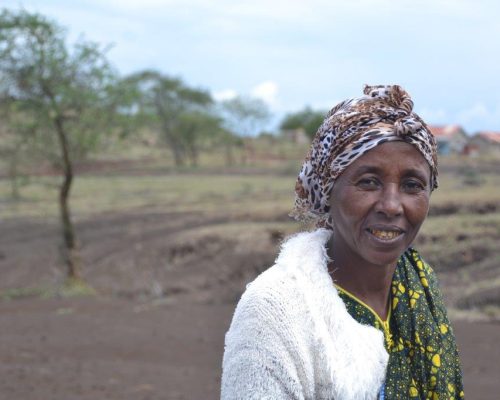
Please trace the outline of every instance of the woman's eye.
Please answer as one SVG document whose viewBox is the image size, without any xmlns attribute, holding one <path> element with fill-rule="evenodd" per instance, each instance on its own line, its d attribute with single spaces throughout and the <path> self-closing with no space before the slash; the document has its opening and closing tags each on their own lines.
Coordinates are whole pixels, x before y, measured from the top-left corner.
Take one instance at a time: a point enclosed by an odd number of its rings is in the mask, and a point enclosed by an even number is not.
<svg viewBox="0 0 500 400">
<path fill-rule="evenodd" d="M 379 182 L 374 178 L 362 178 L 357 182 L 357 186 L 362 188 L 365 189 L 374 189 L 378 188 L 379 184 Z"/>
<path fill-rule="evenodd" d="M 412 193 L 416 193 L 421 191 L 425 189 L 425 185 L 418 181 L 414 180 L 410 180 L 403 183 L 403 187 L 406 192 Z"/>
</svg>

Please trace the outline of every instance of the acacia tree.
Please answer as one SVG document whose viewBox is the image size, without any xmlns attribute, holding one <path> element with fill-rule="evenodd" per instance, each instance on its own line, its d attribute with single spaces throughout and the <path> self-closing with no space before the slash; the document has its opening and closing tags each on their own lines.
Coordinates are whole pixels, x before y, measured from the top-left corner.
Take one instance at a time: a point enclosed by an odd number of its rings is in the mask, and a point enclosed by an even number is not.
<svg viewBox="0 0 500 400">
<path fill-rule="evenodd" d="M 44 16 L 22 10 L 18 12 L 3 10 L 0 16 L 0 77 L 2 81 L 2 98 L 9 98 L 23 118 L 24 122 L 23 126 L 17 125 L 17 129 L 32 132 L 35 137 L 38 148 L 62 173 L 63 178 L 59 188 L 59 205 L 63 239 L 63 256 L 67 266 L 68 278 L 76 281 L 81 280 L 80 258 L 69 206 L 69 198 L 74 176 L 74 162 L 97 148 L 100 139 L 108 131 L 113 114 L 114 104 L 110 95 L 115 76 L 100 47 L 96 44 L 79 40 L 70 51 L 66 44 L 64 30 Z"/>
<path fill-rule="evenodd" d="M 27 164 L 27 158 L 33 157 L 33 153 L 29 151 L 31 142 L 30 139 L 29 128 L 24 127 L 22 116 L 16 109 L 14 102 L 7 98 L 3 98 L 0 102 L 0 160 L 6 169 L 7 175 L 11 185 L 11 198 L 16 201 L 20 199 L 20 187 L 26 177 L 22 170 Z"/>
<path fill-rule="evenodd" d="M 220 132 L 222 131 L 220 118 L 217 117 L 207 112 L 194 111 L 190 112 L 184 113 L 179 116 L 179 131 L 182 132 L 182 137 L 186 154 L 186 155 L 190 160 L 192 166 L 197 166 L 199 157 L 200 147 L 205 144 L 206 145 L 217 140 L 220 136 Z"/>
<path fill-rule="evenodd" d="M 249 137 L 258 133 L 271 118 L 271 114 L 265 102 L 256 98 L 238 96 L 232 99 L 222 101 L 218 106 L 218 111 L 224 121 L 224 126 L 227 132 L 232 134 L 223 136 L 225 140 L 224 144 L 226 156 L 226 164 L 232 163 L 232 146 L 240 143 L 244 149 L 242 156 L 242 162 L 244 165 L 253 154 L 254 150 Z"/>
<path fill-rule="evenodd" d="M 292 129 L 303 128 L 308 136 L 312 139 L 325 118 L 326 112 L 313 110 L 309 107 L 307 107 L 302 110 L 297 112 L 287 114 L 283 119 L 280 125 L 280 129 Z"/>
<path fill-rule="evenodd" d="M 255 98 L 238 96 L 232 99 L 222 101 L 219 106 L 219 111 L 223 119 L 224 119 L 226 128 L 240 136 L 247 137 L 257 134 L 260 129 L 270 120 L 271 114 L 265 102 L 259 99 Z"/>
<path fill-rule="evenodd" d="M 172 152 L 176 165 L 181 167 L 189 158 L 192 164 L 197 164 L 199 146 L 206 137 L 219 128 L 220 120 L 211 112 L 212 100 L 210 94 L 206 91 L 189 87 L 179 79 L 166 76 L 156 71 L 147 70 L 133 74 L 123 79 L 120 85 L 122 89 L 124 103 L 122 108 L 127 110 L 139 124 L 148 124 L 158 129 L 164 142 Z"/>
</svg>

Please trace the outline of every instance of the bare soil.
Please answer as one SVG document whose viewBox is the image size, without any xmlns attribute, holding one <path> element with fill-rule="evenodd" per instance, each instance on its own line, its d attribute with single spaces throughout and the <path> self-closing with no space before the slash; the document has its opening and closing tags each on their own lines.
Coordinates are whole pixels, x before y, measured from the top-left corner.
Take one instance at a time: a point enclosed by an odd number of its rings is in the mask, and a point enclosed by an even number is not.
<svg viewBox="0 0 500 400">
<path fill-rule="evenodd" d="M 231 305 L 190 304 L 182 302 L 169 304 L 139 303 L 122 299 L 82 298 L 78 299 L 19 300 L 0 303 L 0 324 L 2 331 L 0 346 L 0 399 L 50 400 L 119 399 L 217 399 L 219 395 L 224 333 L 228 328 L 233 309 Z M 468 399 L 497 400 L 500 387 L 498 380 L 500 350 L 497 341 L 500 331 L 499 324 L 456 321 L 454 325 L 463 361 L 466 394 Z"/>
<path fill-rule="evenodd" d="M 0 399 L 202 399 L 215 399 L 219 396 L 224 334 L 228 328 L 235 304 L 247 283 L 274 261 L 282 233 L 269 223 L 260 225 L 254 221 L 199 213 L 159 213 L 143 211 L 98 215 L 79 220 L 77 225 L 87 281 L 97 290 L 98 296 L 81 298 L 41 298 L 46 291 L 63 283 L 64 273 L 55 244 L 60 240 L 57 221 L 18 218 L 2 221 L 0 227 L 0 293 L 4 297 L 0 304 Z M 456 320 L 454 324 L 463 362 L 467 399 L 498 399 L 500 390 L 499 345 L 500 324 L 492 322 L 471 322 Z M 454 280 L 445 275 L 445 294 Z M 488 294 L 488 301 L 498 301 L 498 295 Z"/>
</svg>

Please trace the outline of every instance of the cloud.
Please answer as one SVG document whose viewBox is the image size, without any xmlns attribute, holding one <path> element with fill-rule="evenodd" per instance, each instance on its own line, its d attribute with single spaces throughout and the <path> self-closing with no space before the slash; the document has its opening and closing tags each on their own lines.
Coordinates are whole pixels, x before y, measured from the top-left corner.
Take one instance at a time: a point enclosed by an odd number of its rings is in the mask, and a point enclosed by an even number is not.
<svg viewBox="0 0 500 400">
<path fill-rule="evenodd" d="M 336 105 L 342 101 L 341 99 L 325 99 L 327 100 L 323 100 L 311 103 L 310 106 L 313 110 L 324 111 L 328 111 L 334 107 Z"/>
<path fill-rule="evenodd" d="M 468 126 L 471 131 L 480 130 L 498 130 L 500 126 L 500 104 L 497 104 L 496 107 L 492 105 L 488 107 L 483 102 L 478 102 L 467 108 L 463 109 L 457 113 L 454 119 L 457 123 L 461 124 L 467 127 Z"/>
<path fill-rule="evenodd" d="M 278 104 L 277 98 L 278 90 L 278 86 L 276 82 L 272 81 L 266 81 L 259 84 L 252 88 L 250 92 L 251 96 L 262 100 L 272 107 L 276 107 Z"/>
<path fill-rule="evenodd" d="M 431 124 L 443 124 L 447 122 L 448 116 L 446 110 L 439 108 L 437 109 L 425 107 L 416 110 L 417 114 L 425 121 Z"/>
<path fill-rule="evenodd" d="M 167 7 L 183 5 L 181 1 L 171 0 L 143 0 L 139 1 L 135 0 L 108 0 L 106 5 L 115 9 L 134 10 L 161 10 Z M 89 0 L 97 7 L 102 6 L 102 2 L 98 0 Z M 192 1 L 191 1 L 191 3 L 197 3 Z"/>
<path fill-rule="evenodd" d="M 437 124 L 460 123 L 469 131 L 480 129 L 500 129 L 500 82 L 497 78 L 500 59 L 500 25 L 496 19 L 500 9 L 499 3 L 492 0 L 423 0 L 419 2 L 404 0 L 397 2 L 390 0 L 311 0 L 307 2 L 300 0 L 259 0 L 235 2 L 231 0 L 111 0 L 77 0 L 69 4 L 61 0 L 2 0 L 2 7 L 18 8 L 21 3 L 29 10 L 37 10 L 49 16 L 68 28 L 70 43 L 83 31 L 87 39 L 114 45 L 107 56 L 123 74 L 147 68 L 154 68 L 170 75 L 181 76 L 188 84 L 210 88 L 215 99 L 231 99 L 239 94 L 263 99 L 276 115 L 300 109 L 308 104 L 314 109 L 329 109 L 341 99 L 358 96 L 363 83 L 397 82 L 408 88 L 420 106 L 416 110 L 427 122 Z M 390 51 L 380 51 L 381 43 L 390 43 Z"/>
<path fill-rule="evenodd" d="M 264 81 L 255 86 L 250 90 L 249 95 L 254 98 L 264 101 L 267 105 L 271 107 L 275 107 L 278 105 L 278 101 L 277 97 L 278 93 L 278 86 L 276 82 L 272 81 Z M 222 101 L 234 99 L 240 95 L 236 90 L 230 88 L 212 92 L 213 98 L 217 101 Z"/>
<path fill-rule="evenodd" d="M 476 103 L 476 104 L 467 109 L 461 111 L 457 114 L 457 118 L 460 123 L 466 124 L 475 120 L 479 119 L 488 118 L 491 114 L 484 104 L 480 103 Z"/>
<path fill-rule="evenodd" d="M 325 18 L 325 11 L 328 16 L 342 13 L 355 17 L 361 14 L 372 15 L 381 11 L 402 14 L 410 12 L 417 12 L 426 14 L 436 12 L 448 16 L 452 15 L 469 16 L 477 14 L 482 10 L 477 5 L 466 0 L 422 0 L 416 3 L 409 0 L 403 0 L 396 3 L 391 0 L 359 0 L 348 2 L 341 0 L 311 0 L 307 2 L 300 0 L 276 0 L 272 2 L 265 0 L 259 0 L 235 2 L 231 0 L 164 0 L 143 0 L 139 2 L 135 0 L 108 0 L 107 6 L 114 9 L 119 9 L 129 11 L 150 12 L 170 12 L 181 9 L 193 12 L 201 9 L 213 16 L 220 16 L 222 20 L 228 18 L 248 19 L 259 18 L 272 18 L 276 21 L 290 21 L 294 22 L 307 20 L 311 22 L 316 21 L 320 18 Z M 86 0 L 95 7 L 102 7 L 102 2 L 98 0 Z M 479 3 L 489 3 L 487 0 L 483 0 Z"/>
<path fill-rule="evenodd" d="M 223 89 L 225 90 L 217 91 L 213 92 L 213 98 L 217 101 L 221 101 L 230 100 L 235 98 L 239 95 L 238 94 L 235 90 L 231 89 Z"/>
</svg>

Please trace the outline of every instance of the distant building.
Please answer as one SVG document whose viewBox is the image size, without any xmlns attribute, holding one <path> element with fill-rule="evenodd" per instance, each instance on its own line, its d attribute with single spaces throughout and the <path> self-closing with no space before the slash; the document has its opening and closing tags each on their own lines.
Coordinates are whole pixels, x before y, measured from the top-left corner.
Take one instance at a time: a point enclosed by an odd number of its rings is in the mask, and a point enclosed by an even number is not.
<svg viewBox="0 0 500 400">
<path fill-rule="evenodd" d="M 473 152 L 474 153 L 500 153 L 500 132 L 488 131 L 484 131 L 476 133 L 470 140 L 469 145 Z"/>
<path fill-rule="evenodd" d="M 467 145 L 469 141 L 469 137 L 460 125 L 448 125 L 446 126 L 429 126 L 429 127 L 435 138 L 437 143 L 438 153 L 442 155 L 457 154 L 464 154 Z"/>
<path fill-rule="evenodd" d="M 294 129 L 286 129 L 281 131 L 281 135 L 285 138 L 294 143 L 299 144 L 306 144 L 310 143 L 310 140 L 305 131 L 303 128 L 298 128 Z"/>
</svg>

